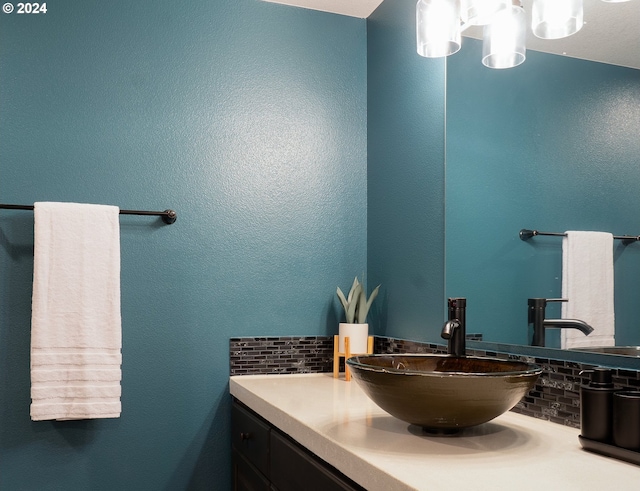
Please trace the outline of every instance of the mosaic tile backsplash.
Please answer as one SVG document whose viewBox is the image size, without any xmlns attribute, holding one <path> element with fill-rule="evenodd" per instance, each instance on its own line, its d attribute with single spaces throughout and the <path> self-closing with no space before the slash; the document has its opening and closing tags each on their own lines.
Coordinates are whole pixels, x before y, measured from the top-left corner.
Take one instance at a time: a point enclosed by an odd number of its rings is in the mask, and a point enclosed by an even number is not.
<svg viewBox="0 0 640 491">
<path fill-rule="evenodd" d="M 304 337 L 274 337 L 230 338 L 230 375 L 312 373 L 333 372 L 333 336 L 306 336 Z M 588 374 L 580 375 L 580 372 L 594 366 L 560 360 L 537 358 L 480 350 L 467 350 L 468 355 L 483 356 L 524 361 L 542 366 L 543 371 L 535 386 L 511 411 L 577 428 L 580 426 L 580 385 L 588 383 Z M 375 336 L 374 353 L 446 353 L 446 347 L 442 345 L 402 340 Z M 640 390 L 640 372 L 636 371 L 619 369 L 613 371 L 615 387 Z M 469 335 L 474 339 L 479 339 L 474 335 Z"/>
<path fill-rule="evenodd" d="M 270 337 L 230 338 L 230 375 L 259 374 L 281 374 L 331 372 L 333 368 L 333 336 L 307 336 L 303 337 Z"/>
</svg>

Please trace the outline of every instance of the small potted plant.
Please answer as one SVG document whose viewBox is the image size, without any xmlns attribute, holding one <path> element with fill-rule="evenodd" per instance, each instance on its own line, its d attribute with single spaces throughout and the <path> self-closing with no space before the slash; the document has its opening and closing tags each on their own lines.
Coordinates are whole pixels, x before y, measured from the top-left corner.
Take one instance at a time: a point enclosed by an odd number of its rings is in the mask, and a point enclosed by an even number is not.
<svg viewBox="0 0 640 491">
<path fill-rule="evenodd" d="M 368 323 L 366 323 L 366 318 L 372 303 L 378 295 L 380 284 L 371 293 L 368 300 L 363 286 L 356 276 L 347 297 L 338 286 L 337 290 L 337 294 L 345 312 L 346 322 L 339 324 L 339 353 L 345 353 L 344 338 L 349 337 L 350 352 L 356 354 L 367 353 L 368 329 Z"/>
</svg>

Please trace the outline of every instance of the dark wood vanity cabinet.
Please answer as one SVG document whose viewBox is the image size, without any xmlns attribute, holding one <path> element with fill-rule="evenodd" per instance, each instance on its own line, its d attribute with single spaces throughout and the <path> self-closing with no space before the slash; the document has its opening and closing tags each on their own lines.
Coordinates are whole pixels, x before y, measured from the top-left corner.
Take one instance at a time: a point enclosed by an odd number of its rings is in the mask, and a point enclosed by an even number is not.
<svg viewBox="0 0 640 491">
<path fill-rule="evenodd" d="M 364 489 L 289 437 L 238 401 L 234 399 L 232 409 L 232 427 L 233 490 L 238 491 L 363 491 Z"/>
</svg>

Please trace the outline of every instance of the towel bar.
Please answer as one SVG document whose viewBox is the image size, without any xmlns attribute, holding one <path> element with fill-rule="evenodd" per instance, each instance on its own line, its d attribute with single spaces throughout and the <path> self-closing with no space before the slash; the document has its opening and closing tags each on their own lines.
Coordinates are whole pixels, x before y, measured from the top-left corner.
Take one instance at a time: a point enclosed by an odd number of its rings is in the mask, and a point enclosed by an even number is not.
<svg viewBox="0 0 640 491">
<path fill-rule="evenodd" d="M 541 232 L 537 230 L 521 229 L 519 233 L 520 240 L 526 241 L 532 237 L 540 235 L 543 236 L 566 236 L 566 233 L 545 232 Z M 624 245 L 627 245 L 634 242 L 640 241 L 640 236 L 613 236 L 614 239 L 621 240 Z"/>
<path fill-rule="evenodd" d="M 168 209 L 164 211 L 154 211 L 132 210 L 126 210 L 122 209 L 118 212 L 122 215 L 137 215 L 160 216 L 165 224 L 174 224 L 177 218 L 177 214 L 174 210 Z M 29 210 L 33 210 L 35 206 L 31 205 L 0 204 L 0 209 Z"/>
</svg>

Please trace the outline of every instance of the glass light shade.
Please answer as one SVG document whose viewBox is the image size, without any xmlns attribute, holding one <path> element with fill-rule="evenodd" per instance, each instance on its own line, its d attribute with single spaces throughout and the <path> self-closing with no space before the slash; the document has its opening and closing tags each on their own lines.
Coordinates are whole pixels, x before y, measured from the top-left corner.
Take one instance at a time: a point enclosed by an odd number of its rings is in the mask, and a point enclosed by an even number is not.
<svg viewBox="0 0 640 491">
<path fill-rule="evenodd" d="M 501 10 L 506 9 L 512 5 L 512 0 L 460 0 L 461 6 L 461 11 L 460 15 L 463 23 L 471 25 L 488 25 L 492 20 L 494 15 Z"/>
<path fill-rule="evenodd" d="M 532 11 L 532 30 L 535 36 L 544 39 L 557 39 L 569 36 L 579 31 L 583 25 L 583 0 L 534 0 Z"/>
<path fill-rule="evenodd" d="M 460 5 L 458 1 L 444 0 L 419 0 L 416 7 L 416 21 L 417 51 L 419 55 L 426 57 L 442 57 L 450 55 L 458 51 L 461 45 Z"/>
<path fill-rule="evenodd" d="M 511 6 L 510 8 L 496 14 L 492 23 L 483 28 L 483 52 L 482 63 L 489 68 L 501 69 L 515 67 L 524 62 L 526 57 L 526 14 L 523 8 L 519 6 Z"/>
</svg>

